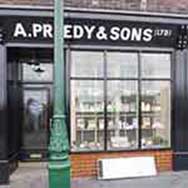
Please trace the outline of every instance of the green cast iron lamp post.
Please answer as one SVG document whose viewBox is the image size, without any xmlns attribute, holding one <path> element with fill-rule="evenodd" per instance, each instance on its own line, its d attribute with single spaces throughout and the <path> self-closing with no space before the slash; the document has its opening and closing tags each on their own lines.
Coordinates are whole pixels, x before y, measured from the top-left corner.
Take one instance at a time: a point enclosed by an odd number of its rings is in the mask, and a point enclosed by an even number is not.
<svg viewBox="0 0 188 188">
<path fill-rule="evenodd" d="M 70 171 L 69 150 L 69 145 L 67 133 L 65 110 L 65 79 L 64 73 L 65 75 L 64 52 L 64 35 L 63 31 L 64 23 L 63 4 L 63 0 L 55 0 L 54 4 L 54 104 L 53 117 L 51 123 L 51 129 L 49 149 L 49 163 L 48 167 L 49 173 L 49 188 L 70 188 Z"/>
</svg>

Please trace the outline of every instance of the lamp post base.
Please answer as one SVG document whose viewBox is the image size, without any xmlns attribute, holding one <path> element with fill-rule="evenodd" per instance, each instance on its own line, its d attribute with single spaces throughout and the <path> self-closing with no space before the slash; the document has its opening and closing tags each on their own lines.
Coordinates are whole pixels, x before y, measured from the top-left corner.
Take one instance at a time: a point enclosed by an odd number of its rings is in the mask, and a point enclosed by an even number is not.
<svg viewBox="0 0 188 188">
<path fill-rule="evenodd" d="M 61 115 L 54 115 L 52 120 L 51 123 L 51 133 L 49 149 L 49 163 L 48 167 L 49 175 L 49 188 L 70 188 L 70 166 L 71 166 L 68 154 L 69 145 L 68 140 L 66 129 L 65 118 L 65 116 Z"/>
<path fill-rule="evenodd" d="M 49 176 L 49 188 L 69 188 L 71 187 L 70 176 L 70 161 L 68 160 L 65 160 L 61 161 L 50 161 L 48 166 Z"/>
</svg>

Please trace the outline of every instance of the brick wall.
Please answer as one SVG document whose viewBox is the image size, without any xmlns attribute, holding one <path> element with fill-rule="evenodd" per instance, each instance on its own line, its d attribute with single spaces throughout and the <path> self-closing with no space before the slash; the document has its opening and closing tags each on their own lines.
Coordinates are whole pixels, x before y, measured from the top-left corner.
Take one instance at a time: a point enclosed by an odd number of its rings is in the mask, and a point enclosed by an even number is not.
<svg viewBox="0 0 188 188">
<path fill-rule="evenodd" d="M 64 0 L 65 4 L 65 6 L 70 7 L 71 7 L 91 8 L 96 9 L 94 8 L 101 9 L 99 8 L 106 9 L 128 10 L 135 11 L 148 11 L 155 12 L 176 13 L 182 13 L 187 14 L 188 12 L 188 0 L 136 0 Z M 55 0 L 0 0 L 0 4 L 19 5 L 31 5 L 36 6 L 34 5 L 45 6 L 52 6 L 54 1 Z"/>
<path fill-rule="evenodd" d="M 96 176 L 97 174 L 97 160 L 103 158 L 125 157 L 147 156 L 154 156 L 155 158 L 157 168 L 158 172 L 164 171 L 168 171 L 172 170 L 172 151 L 168 150 L 165 150 L 161 151 L 150 151 L 130 152 L 122 152 L 104 153 L 100 153 L 80 154 L 73 154 L 71 155 L 72 169 L 72 173 L 73 177 L 87 177 Z"/>
</svg>

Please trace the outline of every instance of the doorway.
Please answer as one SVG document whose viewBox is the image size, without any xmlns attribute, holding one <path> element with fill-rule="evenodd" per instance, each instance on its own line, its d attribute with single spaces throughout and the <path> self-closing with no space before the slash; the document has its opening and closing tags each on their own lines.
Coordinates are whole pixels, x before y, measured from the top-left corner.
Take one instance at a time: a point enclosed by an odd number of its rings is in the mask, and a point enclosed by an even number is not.
<svg viewBox="0 0 188 188">
<path fill-rule="evenodd" d="M 53 65 L 51 62 L 43 63 L 39 61 L 31 62 L 28 61 L 21 63 L 22 71 L 21 69 L 22 75 L 22 85 L 21 83 L 22 91 L 22 132 L 21 155 L 21 160 L 43 160 L 47 159 L 47 152 L 49 133 L 49 125 L 51 116 L 52 108 L 52 95 L 53 73 Z"/>
<path fill-rule="evenodd" d="M 52 102 L 53 68 L 53 48 L 47 47 L 41 48 L 37 48 L 9 47 L 7 51 L 7 89 L 8 113 L 10 118 L 7 120 L 10 133 L 9 132 L 10 137 L 8 145 L 9 145 L 9 155 L 16 155 L 19 160 L 24 161 L 43 161 L 48 158 L 47 151 L 49 132 L 49 124 L 52 110 L 53 106 Z"/>
<path fill-rule="evenodd" d="M 9 94 L 14 100 L 19 101 L 19 107 L 16 103 L 15 107 L 18 109 L 14 111 L 15 116 L 21 121 L 15 123 L 18 129 L 19 126 L 19 137 L 16 141 L 19 139 L 19 159 L 22 161 L 39 161 L 47 159 L 47 150 L 49 138 L 49 127 L 52 109 L 53 108 L 52 99 L 53 72 L 53 49 L 49 48 L 8 48 L 8 56 L 9 68 L 8 72 L 9 77 Z M 13 95 L 13 87 L 17 91 L 19 91 L 18 96 Z M 11 105 L 13 103 L 10 101 Z"/>
</svg>

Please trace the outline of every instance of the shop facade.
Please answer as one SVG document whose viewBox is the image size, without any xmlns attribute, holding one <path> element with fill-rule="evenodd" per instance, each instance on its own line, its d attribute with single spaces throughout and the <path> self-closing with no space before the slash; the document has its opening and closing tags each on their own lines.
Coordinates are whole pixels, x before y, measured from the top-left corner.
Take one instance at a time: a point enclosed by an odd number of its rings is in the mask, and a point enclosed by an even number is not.
<svg viewBox="0 0 188 188">
<path fill-rule="evenodd" d="M 97 160 L 102 158 L 138 156 L 155 156 L 158 171 L 171 170 L 187 170 L 188 158 L 187 118 L 188 86 L 188 62 L 187 44 L 188 40 L 188 23 L 187 18 L 170 15 L 125 13 L 71 9 L 65 9 L 65 18 L 64 34 L 65 44 L 65 64 L 66 96 L 65 100 L 67 119 L 67 126 L 70 142 L 70 155 L 72 163 L 72 173 L 74 177 L 81 176 L 96 176 L 97 170 Z M 4 9 L 0 10 L 1 21 L 0 68 L 0 84 L 1 90 L 0 99 L 1 103 L 0 150 L 0 183 L 6 183 L 11 172 L 17 167 L 18 161 L 47 161 L 47 150 L 49 135 L 49 126 L 53 105 L 53 13 L 51 9 Z"/>
</svg>

